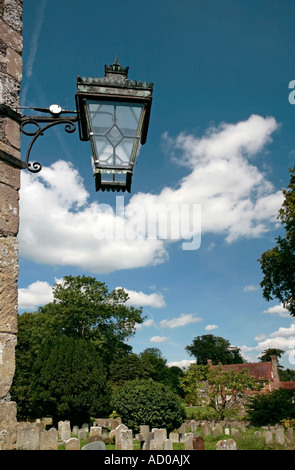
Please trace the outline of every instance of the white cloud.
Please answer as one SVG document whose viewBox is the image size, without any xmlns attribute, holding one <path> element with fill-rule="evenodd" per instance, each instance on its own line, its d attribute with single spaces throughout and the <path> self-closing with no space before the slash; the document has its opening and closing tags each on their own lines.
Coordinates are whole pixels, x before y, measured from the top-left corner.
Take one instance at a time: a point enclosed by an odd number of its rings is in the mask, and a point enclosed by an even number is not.
<svg viewBox="0 0 295 470">
<path fill-rule="evenodd" d="M 277 336 L 272 338 L 268 338 L 263 341 L 259 342 L 259 343 L 256 348 L 257 350 L 262 351 L 271 348 L 286 350 L 293 348 L 292 344 L 294 344 L 295 336 L 283 337 L 285 336 Z"/>
<path fill-rule="evenodd" d="M 257 291 L 258 289 L 258 287 L 254 285 L 246 285 L 245 287 L 244 285 L 243 291 L 246 292 L 250 292 Z"/>
<path fill-rule="evenodd" d="M 242 236 L 253 237 L 259 236 L 269 229 L 269 223 L 276 223 L 275 219 L 283 199 L 281 191 L 275 192 L 271 184 L 259 170 L 250 160 L 257 154 L 263 151 L 265 145 L 271 141 L 271 134 L 279 127 L 274 118 L 264 118 L 253 114 L 248 120 L 234 124 L 223 124 L 216 128 L 211 128 L 203 137 L 199 139 L 191 135 L 180 134 L 176 139 L 167 138 L 167 145 L 181 152 L 177 160 L 191 169 L 191 173 L 183 178 L 178 189 L 173 192 L 173 197 L 180 202 L 198 201 L 202 206 L 202 235 L 207 232 L 224 234 L 227 241 L 231 242 Z M 167 187 L 156 199 L 172 199 L 171 191 Z"/>
<path fill-rule="evenodd" d="M 290 312 L 286 309 L 284 308 L 282 304 L 280 304 L 271 307 L 263 311 L 263 313 L 275 315 L 277 315 L 281 317 L 288 318 L 290 317 Z"/>
<path fill-rule="evenodd" d="M 197 362 L 194 360 L 189 360 L 183 359 L 185 360 L 177 361 L 173 361 L 168 363 L 167 366 L 170 367 L 176 366 L 177 367 L 187 369 L 190 365 L 191 364 Z"/>
<path fill-rule="evenodd" d="M 165 187 L 159 194 L 137 193 L 130 199 L 123 216 L 97 202 L 90 203 L 88 193 L 77 171 L 67 162 L 59 161 L 42 170 L 37 176 L 22 171 L 20 209 L 21 213 L 19 238 L 20 244 L 20 255 L 35 261 L 48 264 L 73 266 L 95 273 L 108 273 L 113 271 L 147 266 L 166 262 L 168 258 L 168 239 L 147 237 L 147 229 L 157 228 L 168 207 L 191 207 L 194 203 L 202 206 L 202 235 L 209 232 L 221 234 L 229 244 L 240 237 L 259 237 L 276 224 L 276 216 L 282 202 L 282 191 L 276 191 L 260 170 L 252 162 L 255 156 L 264 151 L 264 146 L 271 141 L 271 135 L 279 127 L 274 118 L 265 118 L 253 115 L 248 120 L 234 124 L 223 124 L 217 128 L 211 128 L 202 138 L 181 134 L 175 139 L 166 138 L 167 147 L 172 139 L 173 145 L 180 153 L 179 161 L 187 166 L 189 174 L 175 184 L 175 188 Z M 142 214 L 152 213 L 160 217 L 147 227 L 135 223 L 139 220 L 134 218 L 134 210 L 140 210 Z M 169 242 L 196 236 L 197 242 L 201 226 L 197 223 L 191 227 L 182 227 L 179 236 Z M 173 230 L 177 228 L 173 218 L 166 224 Z"/>
<path fill-rule="evenodd" d="M 261 341 L 265 339 L 266 339 L 267 335 L 263 333 L 259 335 L 254 338 L 256 341 Z"/>
<path fill-rule="evenodd" d="M 163 295 L 159 293 L 146 294 L 140 291 L 129 290 L 125 288 L 124 287 L 124 291 L 128 294 L 129 298 L 127 302 L 125 303 L 128 305 L 139 306 L 143 307 L 148 306 L 155 308 L 160 308 L 165 306 L 166 304 Z"/>
<path fill-rule="evenodd" d="M 18 303 L 19 309 L 33 309 L 39 306 L 44 305 L 48 303 L 53 301 L 53 297 L 52 288 L 47 282 L 37 281 L 28 286 L 27 288 L 20 288 L 18 291 Z"/>
<path fill-rule="evenodd" d="M 154 336 L 150 338 L 150 342 L 155 343 L 161 343 L 166 342 L 169 338 L 165 336 Z"/>
<path fill-rule="evenodd" d="M 165 319 L 161 321 L 160 322 L 160 327 L 165 328 L 165 327 L 170 328 L 174 328 L 188 325 L 189 324 L 198 322 L 202 321 L 202 319 L 194 314 L 182 314 L 178 317 L 173 318 L 170 320 Z"/>
<path fill-rule="evenodd" d="M 23 171 L 20 204 L 20 228 L 19 233 L 20 255 L 34 261 L 54 265 L 76 266 L 94 273 L 107 273 L 115 270 L 126 269 L 158 264 L 167 260 L 167 253 L 161 240 L 131 239 L 97 239 L 97 227 L 107 227 L 113 223 L 120 225 L 122 221 L 120 217 L 107 211 L 104 206 L 97 203 L 88 204 L 88 194 L 78 173 L 69 163 L 62 161 L 57 161 L 48 168 L 44 167 L 38 176 Z"/>
<path fill-rule="evenodd" d="M 257 342 L 256 346 L 249 347 L 245 345 L 242 346 L 241 349 L 243 357 L 249 362 L 257 362 L 259 357 L 263 351 L 271 348 L 285 350 L 285 354 L 282 356 L 282 360 L 284 360 L 284 355 L 286 363 L 285 366 L 290 368 L 290 358 L 288 361 L 288 354 L 294 350 L 295 342 L 295 322 L 293 321 L 289 327 L 280 327 L 275 331 L 267 335 L 264 333 L 256 336 L 255 339 Z"/>
<path fill-rule="evenodd" d="M 153 319 L 148 319 L 150 320 L 146 320 L 144 323 L 143 321 L 143 325 L 144 327 L 148 327 L 155 326 L 155 323 Z"/>
<path fill-rule="evenodd" d="M 276 331 L 270 334 L 271 337 L 287 337 L 294 336 L 295 334 L 295 322 L 291 324 L 289 328 L 281 327 Z"/>
<path fill-rule="evenodd" d="M 205 328 L 205 330 L 209 331 L 219 328 L 218 325 L 217 325 L 211 324 L 213 325 L 207 325 Z"/>
</svg>

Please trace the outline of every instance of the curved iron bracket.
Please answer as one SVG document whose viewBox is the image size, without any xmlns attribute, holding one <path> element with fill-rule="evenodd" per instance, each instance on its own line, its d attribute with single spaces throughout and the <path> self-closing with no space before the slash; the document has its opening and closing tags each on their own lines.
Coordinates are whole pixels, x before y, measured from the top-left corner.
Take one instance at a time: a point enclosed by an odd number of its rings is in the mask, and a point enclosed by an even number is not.
<svg viewBox="0 0 295 470">
<path fill-rule="evenodd" d="M 50 108 L 33 108 L 34 110 L 51 114 L 50 116 L 26 116 L 17 113 L 7 106 L 1 103 L 0 108 L 0 115 L 10 118 L 19 123 L 21 131 L 24 134 L 32 137 L 31 141 L 26 152 L 25 162 L 8 154 L 0 149 L 0 159 L 13 166 L 20 169 L 26 169 L 34 173 L 39 172 L 42 168 L 42 164 L 38 162 L 30 162 L 31 151 L 37 139 L 45 133 L 49 129 L 57 125 L 64 124 L 66 133 L 73 133 L 76 129 L 76 123 L 78 120 L 77 111 L 69 111 L 60 109 L 58 113 L 53 113 Z M 34 131 L 30 131 L 24 128 L 29 125 L 37 126 Z M 71 116 L 61 116 L 61 114 L 71 114 Z"/>
<path fill-rule="evenodd" d="M 40 136 L 44 135 L 45 131 L 57 125 L 63 124 L 65 126 L 64 129 L 67 133 L 72 133 L 76 131 L 76 126 L 77 116 L 65 117 L 58 116 L 54 117 L 49 117 L 30 116 L 22 118 L 21 123 L 21 129 L 22 133 L 28 136 L 32 136 L 32 139 L 28 147 L 24 164 L 26 169 L 27 169 L 31 172 L 35 173 L 39 172 L 42 168 L 42 164 L 38 162 L 31 163 L 30 160 L 31 151 L 36 141 Z M 33 131 L 27 131 L 24 127 L 29 125 L 33 125 L 37 128 Z M 40 123 L 45 125 L 41 127 Z"/>
</svg>

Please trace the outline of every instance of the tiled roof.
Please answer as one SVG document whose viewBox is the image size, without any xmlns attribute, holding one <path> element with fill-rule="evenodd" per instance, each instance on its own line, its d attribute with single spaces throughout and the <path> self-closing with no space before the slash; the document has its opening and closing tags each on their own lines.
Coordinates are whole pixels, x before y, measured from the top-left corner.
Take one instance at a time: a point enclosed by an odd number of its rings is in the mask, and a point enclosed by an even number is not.
<svg viewBox="0 0 295 470">
<path fill-rule="evenodd" d="M 273 380 L 272 370 L 272 366 L 271 362 L 261 362 L 257 363 L 246 363 L 238 364 L 222 365 L 222 369 L 225 371 L 230 371 L 232 370 L 236 372 L 240 372 L 243 370 L 248 369 L 248 373 L 257 380 Z M 219 366 L 211 366 L 214 368 Z"/>
<path fill-rule="evenodd" d="M 295 389 L 295 381 L 282 381 L 284 382 L 280 382 L 280 387 L 284 389 Z"/>
</svg>

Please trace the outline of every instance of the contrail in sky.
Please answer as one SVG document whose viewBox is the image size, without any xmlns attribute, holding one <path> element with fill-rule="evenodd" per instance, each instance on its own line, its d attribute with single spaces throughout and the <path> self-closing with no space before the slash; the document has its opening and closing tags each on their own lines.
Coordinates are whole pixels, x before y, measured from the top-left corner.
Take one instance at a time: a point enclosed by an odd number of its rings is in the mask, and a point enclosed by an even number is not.
<svg viewBox="0 0 295 470">
<path fill-rule="evenodd" d="M 25 70 L 26 78 L 30 78 L 32 75 L 33 68 L 36 55 L 38 46 L 38 42 L 41 29 L 44 19 L 45 12 L 47 0 L 40 0 L 39 6 L 37 12 L 34 28 L 32 34 L 32 38 L 30 46 L 30 51 L 27 63 Z M 23 104 L 25 104 L 26 96 L 29 86 L 29 82 L 27 82 L 23 90 L 22 97 Z"/>
</svg>

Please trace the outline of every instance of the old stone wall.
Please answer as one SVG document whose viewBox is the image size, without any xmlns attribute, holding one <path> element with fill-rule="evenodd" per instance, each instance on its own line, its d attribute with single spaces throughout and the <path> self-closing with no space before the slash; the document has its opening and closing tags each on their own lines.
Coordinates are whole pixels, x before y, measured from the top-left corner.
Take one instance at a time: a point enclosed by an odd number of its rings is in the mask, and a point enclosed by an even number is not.
<svg viewBox="0 0 295 470">
<path fill-rule="evenodd" d="M 18 246 L 17 237 L 19 226 L 19 204 L 20 170 L 11 166 L 0 159 L 0 448 L 4 450 L 14 448 L 16 437 L 16 404 L 11 402 L 9 393 L 15 370 L 15 350 L 17 339 L 18 290 L 17 286 L 18 276 Z M 22 75 L 22 49 L 23 45 L 22 32 L 22 22 L 23 0 L 0 0 L 0 103 L 10 107 L 13 111 L 18 112 L 20 90 Z M 18 121 L 12 118 L 0 115 L 0 153 L 20 159 L 20 125 Z"/>
</svg>

